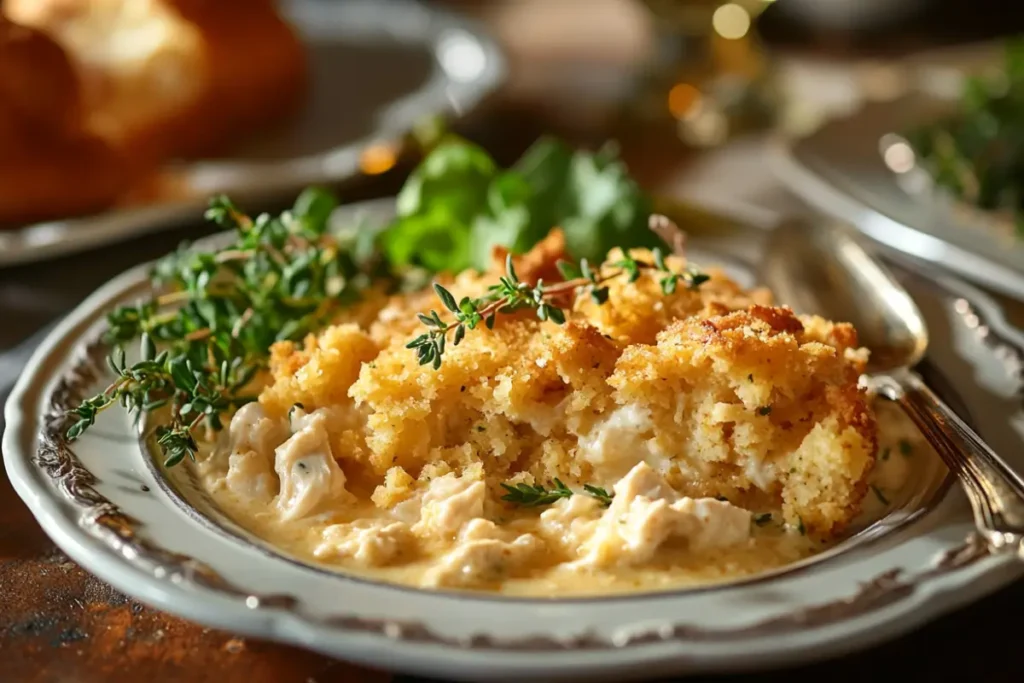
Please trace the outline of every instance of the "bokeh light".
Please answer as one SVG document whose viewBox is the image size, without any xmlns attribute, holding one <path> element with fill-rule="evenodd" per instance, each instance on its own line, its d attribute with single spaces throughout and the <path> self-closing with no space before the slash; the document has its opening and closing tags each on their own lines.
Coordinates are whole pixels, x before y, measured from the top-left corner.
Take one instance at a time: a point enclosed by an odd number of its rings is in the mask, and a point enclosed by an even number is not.
<svg viewBox="0 0 1024 683">
<path fill-rule="evenodd" d="M 365 174 L 370 175 L 378 175 L 386 172 L 395 166 L 397 162 L 397 153 L 395 147 L 389 144 L 377 143 L 367 147 L 361 152 L 359 163 L 361 171 Z"/>
<path fill-rule="evenodd" d="M 751 18 L 747 10 L 735 3 L 728 3 L 719 7 L 712 16 L 712 25 L 714 29 L 721 37 L 732 40 L 740 39 L 747 34 L 751 26 Z"/>
<path fill-rule="evenodd" d="M 905 173 L 914 168 L 916 160 L 914 152 L 910 145 L 903 141 L 898 141 L 886 147 L 883 153 L 884 162 L 894 173 Z"/>
<path fill-rule="evenodd" d="M 678 83 L 671 88 L 668 95 L 668 106 L 671 113 L 676 119 L 682 119 L 692 114 L 701 101 L 701 92 L 694 86 L 688 83 Z"/>
</svg>

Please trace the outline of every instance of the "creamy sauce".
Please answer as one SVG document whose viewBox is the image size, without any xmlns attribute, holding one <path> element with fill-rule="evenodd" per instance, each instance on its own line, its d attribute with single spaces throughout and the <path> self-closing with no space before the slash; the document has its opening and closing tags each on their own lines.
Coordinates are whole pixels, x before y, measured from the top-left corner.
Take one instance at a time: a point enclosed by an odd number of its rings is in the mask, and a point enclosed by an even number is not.
<svg viewBox="0 0 1024 683">
<path fill-rule="evenodd" d="M 200 481 L 218 505 L 238 523 L 290 555 L 348 573 L 395 583 L 432 588 L 488 590 L 514 595 L 554 597 L 660 590 L 729 581 L 785 566 L 830 547 L 836 541 L 812 538 L 801 528 L 783 524 L 780 510 L 747 510 L 722 499 L 682 497 L 661 476 L 668 463 L 643 417 L 630 407 L 619 409 L 581 440 L 583 456 L 620 474 L 609 506 L 575 486 L 573 495 L 542 507 L 516 508 L 500 502 L 484 481 L 469 474 L 441 476 L 403 500 L 384 508 L 348 490 L 349 482 L 333 455 L 325 427 L 329 413 L 294 410 L 285 424 L 266 417 L 257 403 L 242 408 L 233 421 L 227 442 L 199 459 Z M 913 426 L 889 403 L 876 405 L 880 435 L 879 453 L 857 527 L 863 527 L 906 499 L 921 473 L 937 458 Z"/>
</svg>

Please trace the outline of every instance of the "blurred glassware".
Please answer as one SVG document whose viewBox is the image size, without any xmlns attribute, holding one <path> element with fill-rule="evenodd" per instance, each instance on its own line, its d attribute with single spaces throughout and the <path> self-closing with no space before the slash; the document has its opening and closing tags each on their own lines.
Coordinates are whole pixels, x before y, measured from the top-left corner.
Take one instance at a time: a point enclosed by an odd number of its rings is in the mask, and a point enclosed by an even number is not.
<svg viewBox="0 0 1024 683">
<path fill-rule="evenodd" d="M 926 4 L 926 0 L 785 0 L 787 10 L 810 25 L 831 29 L 837 29 L 846 31 L 863 29 L 883 22 L 888 23 L 897 21 L 917 11 Z"/>
<path fill-rule="evenodd" d="M 776 97 L 771 68 L 757 37 L 754 25 L 757 17 L 770 4 L 769 0 L 639 0 L 652 15 L 658 49 L 642 76 L 635 97 L 625 106 L 623 126 L 643 129 L 644 134 L 663 138 L 666 134 L 689 148 L 715 147 L 743 132 L 768 127 L 774 122 Z"/>
</svg>

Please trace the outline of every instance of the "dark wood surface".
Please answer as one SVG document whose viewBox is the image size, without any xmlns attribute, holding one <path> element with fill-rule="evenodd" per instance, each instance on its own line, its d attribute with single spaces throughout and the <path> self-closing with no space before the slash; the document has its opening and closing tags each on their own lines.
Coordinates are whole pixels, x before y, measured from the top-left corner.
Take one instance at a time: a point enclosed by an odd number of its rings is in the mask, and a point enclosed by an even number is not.
<svg viewBox="0 0 1024 683">
<path fill-rule="evenodd" d="M 131 601 L 68 560 L 43 533 L 13 491 L 4 473 L 0 473 L 0 681 L 35 683 L 125 683 L 178 681 L 228 683 L 378 683 L 411 683 L 422 680 L 363 669 L 295 648 L 255 640 L 193 624 Z M 1024 681 L 1024 658 L 1019 657 L 1019 620 L 1024 611 L 1024 583 L 1018 583 L 893 642 L 836 660 L 798 668 L 740 676 L 695 678 L 701 681 L 750 681 L 755 683 L 896 678 L 911 681 Z M 205 234 L 207 227 L 194 226 L 38 265 L 0 270 L 0 351 L 12 349 L 68 311 L 92 290 L 123 269 L 167 252 L 183 239 Z M 583 143 L 600 138 L 601 131 L 574 124 L 573 116 L 551 110 L 549 101 L 496 102 L 467 124 L 466 132 L 492 148 L 501 161 L 509 161 L 541 131 L 555 130 Z M 687 163 L 690 157 L 670 145 L 627 146 L 625 152 L 635 171 L 649 183 Z M 399 185 L 400 171 L 345 190 L 346 199 L 387 195 Z M 9 389 L 0 385 L 0 397 Z"/>
</svg>

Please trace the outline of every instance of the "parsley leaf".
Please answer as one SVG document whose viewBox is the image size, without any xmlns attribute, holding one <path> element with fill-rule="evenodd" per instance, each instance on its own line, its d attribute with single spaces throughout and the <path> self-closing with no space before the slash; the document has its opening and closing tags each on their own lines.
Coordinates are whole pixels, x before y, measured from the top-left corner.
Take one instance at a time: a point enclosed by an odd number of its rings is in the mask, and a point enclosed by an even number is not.
<svg viewBox="0 0 1024 683">
<path fill-rule="evenodd" d="M 629 175 L 614 146 L 606 146 L 597 152 L 575 151 L 554 138 L 540 138 L 510 169 L 502 170 L 480 146 L 450 135 L 430 151 L 408 179 L 397 199 L 397 216 L 380 237 L 381 248 L 391 264 L 423 267 L 432 271 L 458 272 L 470 266 L 482 271 L 489 266 L 493 248 L 501 244 L 515 254 L 525 253 L 557 226 L 563 229 L 571 257 L 601 262 L 612 247 L 630 248 L 663 246 L 661 239 L 646 226 L 653 207 L 650 199 Z"/>
</svg>

